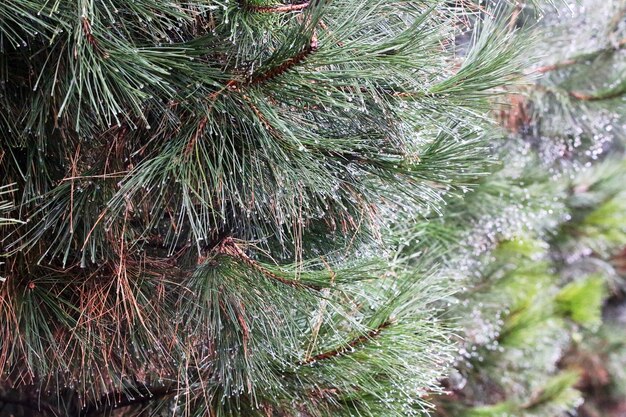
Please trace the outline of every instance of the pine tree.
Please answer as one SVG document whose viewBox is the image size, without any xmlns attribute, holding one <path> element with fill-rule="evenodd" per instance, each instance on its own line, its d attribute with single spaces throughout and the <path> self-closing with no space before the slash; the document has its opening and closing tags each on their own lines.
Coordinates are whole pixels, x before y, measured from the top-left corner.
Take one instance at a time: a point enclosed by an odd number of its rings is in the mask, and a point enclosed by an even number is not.
<svg viewBox="0 0 626 417">
<path fill-rule="evenodd" d="M 453 358 L 453 332 L 439 316 L 455 284 L 435 272 L 446 247 L 444 235 L 432 231 L 423 243 L 433 256 L 415 256 L 404 239 L 416 220 L 435 217 L 493 168 L 489 113 L 497 88 L 518 76 L 524 40 L 516 35 L 505 7 L 486 9 L 470 2 L 363 0 L 322 0 L 287 3 L 271 0 L 214 1 L 114 0 L 4 0 L 0 5 L 0 172 L 3 184 L 11 186 L 6 224 L 1 226 L 3 264 L 0 268 L 0 405 L 4 414 L 90 416 L 121 409 L 131 414 L 234 416 L 400 416 L 425 414 L 430 405 L 424 397 L 442 390 L 438 383 Z"/>
</svg>

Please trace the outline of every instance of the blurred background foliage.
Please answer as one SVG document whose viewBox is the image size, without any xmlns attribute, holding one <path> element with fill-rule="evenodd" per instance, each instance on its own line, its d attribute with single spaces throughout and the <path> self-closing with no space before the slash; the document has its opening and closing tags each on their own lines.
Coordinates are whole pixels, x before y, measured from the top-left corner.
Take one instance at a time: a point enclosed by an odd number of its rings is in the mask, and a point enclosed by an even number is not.
<svg viewBox="0 0 626 417">
<path fill-rule="evenodd" d="M 453 300 L 449 313 L 465 324 L 457 364 L 444 383 L 451 395 L 436 398 L 438 416 L 551 416 L 616 417 L 626 415 L 626 396 L 624 374 L 626 363 L 626 216 L 624 145 L 626 141 L 626 3 L 622 1 L 583 1 L 539 5 L 518 2 L 514 24 L 532 30 L 534 45 L 528 52 L 534 63 L 524 72 L 527 82 L 520 88 L 514 88 L 498 117 L 508 134 L 500 146 L 501 168 L 446 215 L 474 225 L 465 232 L 459 249 L 464 255 L 453 254 L 445 260 L 454 272 L 460 270 L 466 290 Z M 483 208 L 486 200 L 498 207 Z"/>
</svg>

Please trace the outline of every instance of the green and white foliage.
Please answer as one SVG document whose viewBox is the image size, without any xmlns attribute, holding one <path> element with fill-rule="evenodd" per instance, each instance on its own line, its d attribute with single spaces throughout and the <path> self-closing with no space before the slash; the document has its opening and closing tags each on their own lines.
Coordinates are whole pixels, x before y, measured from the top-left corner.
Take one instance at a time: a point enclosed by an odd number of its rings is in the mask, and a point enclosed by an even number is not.
<svg viewBox="0 0 626 417">
<path fill-rule="evenodd" d="M 457 364 L 444 384 L 450 395 L 438 398 L 438 414 L 444 416 L 566 416 L 582 404 L 582 394 L 573 389 L 585 369 L 569 360 L 572 350 L 602 343 L 605 326 L 615 326 L 614 321 L 603 318 L 603 305 L 608 295 L 623 292 L 623 273 L 615 256 L 624 248 L 623 223 L 610 228 L 599 226 L 620 216 L 622 210 L 604 217 L 596 214 L 624 201 L 622 188 L 615 186 L 626 177 L 626 168 L 622 161 L 610 158 L 571 177 L 562 175 L 558 181 L 543 168 L 544 174 L 536 174 L 543 164 L 540 158 L 527 157 L 527 170 L 503 169 L 489 177 L 460 203 L 450 206 L 440 222 L 440 228 L 459 248 L 443 253 L 440 261 L 467 287 L 449 308 L 449 314 L 464 328 Z M 614 361 L 624 349 L 621 343 L 606 345 L 606 355 Z M 509 216 L 495 218 L 498 212 Z M 432 221 L 425 225 L 434 230 Z M 616 374 L 616 385 L 619 380 L 619 370 Z"/>
<path fill-rule="evenodd" d="M 536 23 L 539 33 L 535 51 L 540 51 L 541 56 L 537 65 L 527 71 L 528 76 L 536 81 L 525 92 L 529 104 L 528 113 L 533 121 L 527 127 L 535 145 L 545 160 L 555 164 L 554 170 L 572 163 L 579 165 L 589 164 L 614 147 L 623 149 L 623 140 L 626 136 L 626 27 L 626 5 L 623 0 L 609 0 L 605 1 L 583 0 L 563 3 L 554 7 L 541 7 L 542 15 Z M 536 11 L 526 7 L 521 14 L 531 23 L 537 20 Z"/>
<path fill-rule="evenodd" d="M 459 247 L 444 254 L 441 259 L 467 288 L 450 308 L 450 316 L 461 317 L 463 341 L 458 364 L 445 382 L 451 395 L 437 399 L 439 416 L 569 416 L 578 408 L 581 415 L 594 415 L 582 401 L 590 392 L 578 392 L 575 388 L 587 389 L 590 365 L 580 358 L 603 358 L 607 364 L 603 370 L 610 380 L 602 389 L 619 399 L 624 347 L 619 330 L 620 316 L 611 312 L 611 304 L 623 297 L 624 279 L 623 263 L 625 195 L 622 188 L 626 173 L 624 162 L 624 90 L 620 88 L 624 77 L 624 2 L 583 2 L 542 9 L 543 16 L 536 24 L 535 49 L 529 53 L 545 54 L 526 74 L 530 77 L 526 88 L 516 90 L 504 121 L 512 132 L 500 149 L 502 168 L 484 180 L 473 192 L 447 210 L 439 224 Z M 519 26 L 534 24 L 539 12 L 531 7 L 519 7 Z M 598 413 L 620 412 L 604 409 Z M 595 398 L 585 398 L 592 405 Z"/>
<path fill-rule="evenodd" d="M 50 0 L 9 0 L 0 3 L 0 171 L 4 183 L 15 183 L 16 208 L 8 213 L 20 223 L 3 226 L 1 238 L 6 281 L 0 285 L 0 367 L 2 389 L 43 415 L 95 415 L 128 406 L 131 413 L 160 412 L 177 415 L 244 416 L 402 416 L 423 414 L 429 406 L 423 395 L 440 390 L 437 383 L 451 359 L 451 333 L 437 317 L 452 288 L 435 271 L 436 259 L 420 262 L 400 251 L 392 230 L 408 218 L 426 219 L 441 211 L 446 202 L 477 184 L 492 164 L 488 116 L 494 89 L 518 76 L 524 40 L 516 36 L 503 7 L 489 12 L 440 0 L 323 0 L 289 3 L 276 1 Z M 460 46 L 457 36 L 470 30 L 471 44 Z"/>
</svg>

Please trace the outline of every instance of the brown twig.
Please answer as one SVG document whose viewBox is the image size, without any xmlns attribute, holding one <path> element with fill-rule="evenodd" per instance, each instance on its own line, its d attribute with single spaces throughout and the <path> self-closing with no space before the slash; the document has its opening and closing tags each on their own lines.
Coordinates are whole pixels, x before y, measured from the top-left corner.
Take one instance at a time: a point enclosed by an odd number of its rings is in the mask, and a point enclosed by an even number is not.
<svg viewBox="0 0 626 417">
<path fill-rule="evenodd" d="M 307 288 L 316 290 L 320 290 L 323 288 L 318 286 L 284 278 L 269 270 L 259 263 L 248 256 L 231 237 L 226 237 L 217 247 L 217 252 L 231 256 L 240 260 L 252 268 L 260 272 L 269 278 L 295 288 Z"/>
<path fill-rule="evenodd" d="M 523 9 L 523 4 L 519 2 L 517 2 L 515 6 L 515 8 L 509 20 L 508 27 L 509 32 L 511 32 L 516 29 L 515 28 L 517 24 L 520 15 Z"/>
<path fill-rule="evenodd" d="M 530 74 L 535 73 L 542 74 L 557 70 L 571 66 L 593 58 L 601 54 L 610 52 L 622 49 L 626 47 L 626 37 L 617 42 L 615 46 L 609 48 L 605 48 L 601 49 L 559 62 L 549 65 L 542 66 L 530 71 Z"/>
<path fill-rule="evenodd" d="M 260 84 L 277 77 L 283 74 L 306 59 L 318 49 L 318 40 L 316 35 L 314 32 L 310 43 L 303 50 L 292 57 L 289 58 L 279 65 L 270 69 L 267 71 L 252 78 L 249 84 Z"/>
<path fill-rule="evenodd" d="M 90 21 L 84 16 L 81 18 L 81 22 L 83 33 L 87 41 L 98 54 L 105 58 L 109 58 L 109 55 L 101 46 L 97 38 L 93 34 Z"/>
<path fill-rule="evenodd" d="M 532 87 L 535 90 L 555 94 L 558 92 L 562 91 L 562 94 L 567 94 L 572 98 L 581 101 L 595 101 L 608 100 L 616 98 L 624 95 L 624 91 L 618 90 L 607 94 L 597 93 L 588 93 L 580 91 L 568 91 L 563 89 L 557 88 L 549 88 L 542 85 L 537 84 Z"/>
<path fill-rule="evenodd" d="M 389 327 L 394 323 L 390 320 L 387 320 L 377 327 L 358 337 L 350 341 L 346 344 L 336 349 L 318 354 L 310 357 L 300 362 L 300 365 L 305 365 L 345 355 L 358 346 L 363 344 L 368 341 L 377 338 L 383 330 Z"/>
<path fill-rule="evenodd" d="M 238 308 L 236 312 L 237 320 L 240 325 L 242 332 L 243 338 L 242 343 L 245 357 L 249 357 L 248 346 L 250 338 L 250 330 L 244 316 L 245 312 L 245 308 L 241 300 L 237 300 Z"/>
<path fill-rule="evenodd" d="M 549 65 L 539 67 L 531 71 L 531 73 L 539 73 L 541 74 L 553 71 L 573 65 L 577 63 L 577 61 L 573 59 L 569 59 L 564 61 Z"/>
<path fill-rule="evenodd" d="M 573 91 L 569 92 L 569 95 L 574 98 L 581 101 L 593 101 L 608 100 L 616 98 L 621 96 L 625 93 L 619 90 L 609 94 L 594 94 L 577 91 Z"/>
<path fill-rule="evenodd" d="M 200 136 L 204 131 L 208 122 L 208 117 L 204 116 L 199 122 L 195 132 L 190 141 L 187 143 L 184 154 L 187 158 L 191 154 Z"/>
<path fill-rule="evenodd" d="M 306 9 L 309 5 L 309 1 L 297 4 L 291 4 L 272 6 L 262 6 L 250 4 L 246 2 L 245 7 L 248 9 L 258 13 L 282 13 L 300 11 Z"/>
</svg>

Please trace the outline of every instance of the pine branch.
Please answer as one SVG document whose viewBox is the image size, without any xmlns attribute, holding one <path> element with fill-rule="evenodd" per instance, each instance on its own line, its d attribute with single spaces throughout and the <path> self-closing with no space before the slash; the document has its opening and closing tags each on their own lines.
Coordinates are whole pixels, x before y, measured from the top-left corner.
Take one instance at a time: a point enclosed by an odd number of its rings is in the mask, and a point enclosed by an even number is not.
<svg viewBox="0 0 626 417">
<path fill-rule="evenodd" d="M 594 101 L 609 100 L 620 97 L 624 94 L 624 91 L 616 91 L 609 93 L 587 93 L 579 91 L 570 91 L 569 94 L 572 97 L 580 101 Z"/>
<path fill-rule="evenodd" d="M 531 87 L 533 90 L 554 94 L 559 94 L 566 95 L 573 99 L 580 101 L 591 101 L 589 102 L 608 100 L 614 99 L 620 97 L 626 93 L 626 79 L 616 86 L 608 89 L 596 92 L 587 92 L 575 90 L 567 90 L 561 87 L 549 87 L 545 85 L 536 84 Z"/>
<path fill-rule="evenodd" d="M 529 74 L 538 73 L 542 74 L 558 70 L 589 61 L 603 54 L 617 51 L 626 47 L 626 37 L 618 42 L 615 46 L 599 49 L 595 51 L 579 55 L 572 58 L 549 65 L 539 67 L 530 71 Z"/>
<path fill-rule="evenodd" d="M 245 4 L 246 8 L 259 13 L 284 13 L 289 12 L 300 11 L 306 9 L 309 5 L 309 1 L 305 1 L 301 3 L 288 4 L 284 5 L 265 6 L 253 4 L 250 1 L 242 0 Z"/>
<path fill-rule="evenodd" d="M 377 338 L 382 331 L 394 324 L 393 320 L 387 320 L 374 329 L 373 329 L 362 335 L 361 335 L 342 346 L 336 349 L 314 355 L 300 362 L 300 365 L 306 365 L 346 355 L 354 350 L 353 349 L 370 341 Z"/>
<path fill-rule="evenodd" d="M 279 65 L 266 71 L 266 72 L 256 75 L 250 80 L 249 84 L 254 85 L 264 83 L 285 73 L 305 60 L 318 49 L 318 42 L 316 34 L 313 33 L 310 44 L 306 46 L 303 50 L 292 57 L 289 58 Z"/>
<path fill-rule="evenodd" d="M 233 238 L 227 237 L 216 248 L 218 253 L 226 254 L 243 262 L 255 270 L 260 272 L 267 277 L 286 285 L 296 288 L 309 288 L 318 291 L 324 288 L 312 284 L 294 280 L 290 280 L 279 276 L 248 256 L 239 246 Z"/>
</svg>

